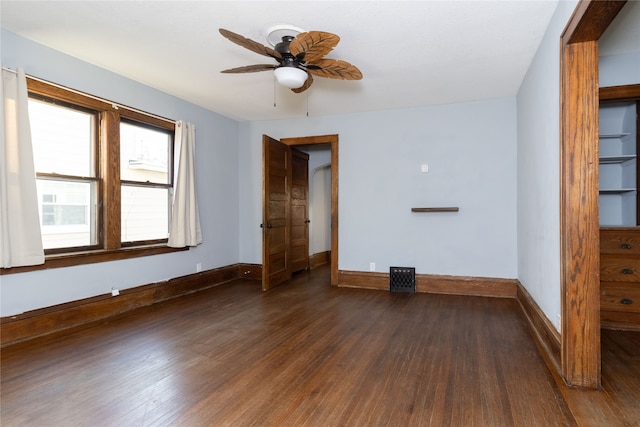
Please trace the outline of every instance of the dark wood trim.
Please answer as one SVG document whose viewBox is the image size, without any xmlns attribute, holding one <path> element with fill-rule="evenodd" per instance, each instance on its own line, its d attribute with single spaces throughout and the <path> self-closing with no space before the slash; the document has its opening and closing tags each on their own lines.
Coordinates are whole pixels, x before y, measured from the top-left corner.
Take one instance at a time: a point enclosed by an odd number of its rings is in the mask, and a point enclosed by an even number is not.
<svg viewBox="0 0 640 427">
<path fill-rule="evenodd" d="M 457 212 L 459 211 L 459 207 L 428 207 L 423 208 L 411 208 L 411 212 L 423 213 L 440 212 Z"/>
<path fill-rule="evenodd" d="M 62 100 L 91 109 L 107 111 L 117 109 L 122 116 L 141 122 L 151 124 L 155 126 L 170 130 L 175 132 L 175 120 L 164 118 L 154 114 L 146 113 L 124 105 L 77 90 L 66 87 L 56 83 L 48 82 L 38 78 L 27 76 L 28 92 L 47 97 L 51 97 Z"/>
<path fill-rule="evenodd" d="M 517 299 L 530 330 L 539 349 L 549 368 L 557 374 L 560 374 L 561 362 L 561 339 L 560 334 L 555 328 L 535 301 L 518 280 L 516 299 Z"/>
<path fill-rule="evenodd" d="M 516 279 L 495 278 L 481 277 L 416 274 L 416 291 L 419 292 L 462 295 L 506 298 L 515 298 L 516 294 Z"/>
<path fill-rule="evenodd" d="M 634 84 L 630 85 L 615 86 L 605 87 L 599 87 L 599 98 L 600 102 L 616 102 L 623 101 L 640 100 L 640 84 Z"/>
<path fill-rule="evenodd" d="M 37 337 L 102 320 L 112 316 L 222 284 L 238 278 L 261 278 L 255 271 L 259 265 L 247 264 L 236 264 L 189 275 L 175 278 L 169 280 L 121 290 L 119 295 L 114 297 L 109 294 L 100 295 L 93 297 L 26 312 L 18 315 L 0 318 L 0 348 L 5 346 Z"/>
<path fill-rule="evenodd" d="M 34 271 L 53 268 L 57 268 L 112 261 L 147 256 L 190 250 L 188 247 L 180 248 L 176 248 L 168 247 L 164 245 L 126 248 L 111 250 L 99 250 L 56 255 L 49 255 L 45 257 L 45 263 L 40 265 L 6 268 L 0 269 L 0 276 L 10 274 Z"/>
<path fill-rule="evenodd" d="M 389 273 L 339 270 L 339 279 L 338 286 L 367 289 L 389 290 Z"/>
<path fill-rule="evenodd" d="M 567 384 L 590 388 L 600 388 L 600 341 L 599 240 L 598 161 L 598 56 L 597 41 L 567 44 L 563 49 L 561 94 L 562 104 L 560 156 L 561 162 L 561 198 L 560 202 L 561 242 L 562 328 L 562 373 Z"/>
<path fill-rule="evenodd" d="M 238 277 L 241 278 L 255 280 L 262 280 L 262 264 L 248 264 L 244 263 L 238 265 L 239 272 L 238 273 Z"/>
<path fill-rule="evenodd" d="M 102 193 L 100 211 L 103 227 L 99 230 L 102 237 L 103 248 L 107 250 L 118 250 L 121 245 L 121 211 L 120 156 L 120 121 L 119 114 L 115 111 L 103 111 L 100 116 L 100 128 L 102 135 L 99 139 L 100 145 L 99 149 L 101 153 L 100 158 L 99 176 L 101 177 L 101 187 Z"/>
<path fill-rule="evenodd" d="M 561 37 L 560 58 L 560 251 L 562 315 L 561 348 L 561 370 L 563 379 L 568 385 L 599 389 L 601 378 L 600 368 L 599 245 L 598 175 L 598 115 L 599 99 L 598 76 L 598 40 L 624 5 L 626 1 L 606 1 L 584 0 L 578 4 Z"/>
<path fill-rule="evenodd" d="M 493 278 L 460 276 L 454 276 L 423 274 L 416 274 L 416 292 L 490 297 L 511 298 L 516 298 L 516 279 Z M 389 273 L 351 271 L 339 270 L 339 286 L 348 287 L 384 290 L 389 290 Z"/>
<path fill-rule="evenodd" d="M 339 196 L 339 136 L 335 134 L 315 136 L 287 138 L 283 138 L 279 141 L 287 145 L 319 145 L 328 144 L 331 148 L 331 245 L 331 263 L 330 272 L 332 285 L 338 285 L 339 281 L 338 260 L 338 250 L 339 246 L 338 241 L 338 214 L 339 210 L 338 206 Z"/>
<path fill-rule="evenodd" d="M 598 40 L 622 8 L 626 4 L 626 0 L 621 1 L 601 0 L 588 0 L 579 2 L 562 35 L 563 45 L 575 43 L 579 43 Z"/>
<path fill-rule="evenodd" d="M 325 252 L 321 252 L 311 255 L 309 260 L 310 268 L 311 269 L 317 268 L 318 267 L 330 263 L 331 251 L 323 251 Z"/>
</svg>

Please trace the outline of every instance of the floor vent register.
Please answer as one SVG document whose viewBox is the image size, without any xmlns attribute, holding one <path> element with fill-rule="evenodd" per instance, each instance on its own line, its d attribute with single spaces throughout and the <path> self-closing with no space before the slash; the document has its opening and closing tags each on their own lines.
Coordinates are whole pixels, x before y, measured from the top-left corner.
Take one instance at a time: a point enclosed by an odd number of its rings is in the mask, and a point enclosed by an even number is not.
<svg viewBox="0 0 640 427">
<path fill-rule="evenodd" d="M 411 267 L 390 267 L 390 292 L 415 293 L 416 289 L 415 272 L 415 268 Z"/>
</svg>

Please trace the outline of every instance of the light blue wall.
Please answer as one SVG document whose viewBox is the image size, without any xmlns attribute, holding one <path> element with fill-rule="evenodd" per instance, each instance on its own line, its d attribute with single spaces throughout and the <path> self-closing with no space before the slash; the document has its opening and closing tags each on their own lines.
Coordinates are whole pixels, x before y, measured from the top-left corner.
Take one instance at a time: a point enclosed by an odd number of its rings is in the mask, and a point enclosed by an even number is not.
<svg viewBox="0 0 640 427">
<path fill-rule="evenodd" d="M 308 216 L 311 221 L 309 228 L 309 256 L 331 250 L 330 216 L 331 200 L 331 150 L 329 146 L 320 146 L 311 148 L 303 147 L 301 149 L 309 154 L 309 160 L 308 164 L 309 172 L 309 207 Z"/>
<path fill-rule="evenodd" d="M 599 83 L 600 87 L 636 84 L 640 83 L 640 42 L 639 40 L 638 52 L 634 52 L 623 54 L 604 56 L 599 57 Z"/>
<path fill-rule="evenodd" d="M 578 2 L 572 1 L 560 1 L 531 66 L 520 88 L 517 98 L 518 120 L 517 190 L 518 244 L 518 278 L 553 324 L 559 329 L 559 316 L 561 304 L 560 286 L 559 199 L 559 82 L 560 59 L 559 44 L 560 36 Z"/>
<path fill-rule="evenodd" d="M 369 262 L 375 262 L 377 271 L 387 272 L 390 266 L 415 266 L 418 273 L 511 278 L 517 277 L 516 246 L 516 109 L 515 97 L 478 102 L 327 117 L 314 117 L 277 121 L 242 122 L 240 126 L 240 156 L 243 160 L 240 171 L 240 258 L 242 262 L 261 263 L 261 233 L 258 226 L 261 221 L 261 135 L 267 134 L 275 138 L 332 134 L 339 134 L 339 269 L 369 271 Z M 411 207 L 460 206 L 460 213 L 419 214 L 410 212 Z M 426 175 L 420 172 L 421 163 L 429 164 L 430 171 Z"/>
<path fill-rule="evenodd" d="M 30 310 L 111 292 L 113 286 L 123 289 L 155 282 L 196 272 L 196 263 L 201 263 L 204 270 L 239 262 L 238 225 L 239 184 L 237 166 L 240 162 L 238 148 L 239 128 L 237 122 L 115 74 L 32 42 L 3 30 L 1 34 L 1 51 L 2 65 L 14 69 L 20 66 L 28 74 L 105 98 L 112 101 L 172 119 L 183 119 L 195 124 L 197 136 L 196 149 L 197 186 L 204 244 L 185 252 L 103 263 L 0 276 L 0 316 L 7 316 Z"/>
</svg>

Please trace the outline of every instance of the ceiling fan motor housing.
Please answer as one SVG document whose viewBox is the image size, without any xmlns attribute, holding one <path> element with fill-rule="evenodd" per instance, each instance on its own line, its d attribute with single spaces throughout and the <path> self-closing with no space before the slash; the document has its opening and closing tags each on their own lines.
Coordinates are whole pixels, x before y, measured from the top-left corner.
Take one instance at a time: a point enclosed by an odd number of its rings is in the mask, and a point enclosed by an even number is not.
<svg viewBox="0 0 640 427">
<path fill-rule="evenodd" d="M 301 65 L 301 61 L 297 58 L 292 55 L 289 48 L 290 42 L 295 38 L 292 36 L 283 36 L 282 41 L 275 45 L 275 50 L 283 57 L 280 61 L 281 66 L 290 67 L 297 67 Z"/>
</svg>

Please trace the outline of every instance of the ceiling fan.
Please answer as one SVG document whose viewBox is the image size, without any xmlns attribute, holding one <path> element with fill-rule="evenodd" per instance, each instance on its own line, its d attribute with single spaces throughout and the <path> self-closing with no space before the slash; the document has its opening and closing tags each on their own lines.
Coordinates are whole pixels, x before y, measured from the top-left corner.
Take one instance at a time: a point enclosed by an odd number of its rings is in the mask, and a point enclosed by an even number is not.
<svg viewBox="0 0 640 427">
<path fill-rule="evenodd" d="M 275 59 L 278 64 L 258 64 L 239 67 L 223 70 L 222 73 L 246 73 L 273 70 L 277 81 L 282 85 L 289 88 L 296 93 L 302 92 L 309 88 L 313 82 L 313 75 L 326 78 L 350 80 L 362 80 L 362 74 L 358 68 L 346 61 L 324 58 L 338 43 L 340 39 L 337 35 L 331 33 L 319 31 L 300 32 L 296 35 L 283 35 L 280 41 L 272 48 L 225 29 L 220 28 L 219 32 L 229 40 L 256 53 Z"/>
</svg>

